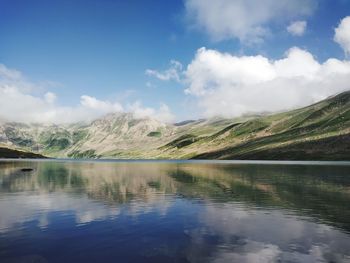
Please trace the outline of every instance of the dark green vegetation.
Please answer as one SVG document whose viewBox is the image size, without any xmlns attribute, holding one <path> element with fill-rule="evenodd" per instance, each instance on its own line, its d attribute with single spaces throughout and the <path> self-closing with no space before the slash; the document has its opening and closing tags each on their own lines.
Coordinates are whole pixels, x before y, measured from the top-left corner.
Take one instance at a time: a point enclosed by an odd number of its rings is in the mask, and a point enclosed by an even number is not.
<svg viewBox="0 0 350 263">
<path fill-rule="evenodd" d="M 276 147 L 269 149 L 263 149 L 261 150 L 253 148 L 260 143 L 264 143 L 264 139 L 246 143 L 233 147 L 213 152 L 201 154 L 194 157 L 194 159 L 226 159 L 249 160 L 322 160 L 326 161 L 337 160 L 350 160 L 350 134 L 335 136 L 296 143 L 290 143 L 292 145 Z M 244 151 L 251 146 L 252 150 Z"/>
<path fill-rule="evenodd" d="M 149 135 L 147 136 L 152 137 L 161 137 L 161 132 L 157 131 L 153 131 L 147 134 Z"/>
<path fill-rule="evenodd" d="M 20 151 L 12 149 L 0 147 L 0 158 L 47 158 L 42 155 L 29 152 Z"/>
<path fill-rule="evenodd" d="M 75 151 L 74 151 L 68 154 L 68 157 L 73 158 L 79 159 L 90 158 L 97 158 L 98 156 L 96 155 L 94 150 L 88 150 L 83 152 Z"/>
<path fill-rule="evenodd" d="M 198 139 L 198 137 L 194 135 L 190 134 L 185 134 L 174 140 L 164 146 L 163 146 L 159 149 L 165 149 L 173 147 L 180 148 L 187 146 L 197 141 Z"/>
</svg>

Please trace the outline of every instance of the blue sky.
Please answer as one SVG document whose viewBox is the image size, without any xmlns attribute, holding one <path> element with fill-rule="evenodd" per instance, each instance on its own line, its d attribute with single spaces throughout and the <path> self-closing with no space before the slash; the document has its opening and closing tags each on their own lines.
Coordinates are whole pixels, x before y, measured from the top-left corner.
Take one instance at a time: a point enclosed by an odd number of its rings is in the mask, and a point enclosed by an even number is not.
<svg viewBox="0 0 350 263">
<path fill-rule="evenodd" d="M 281 110 L 281 106 L 269 108 L 267 102 L 262 106 L 255 107 L 254 101 L 240 105 L 238 101 L 250 95 L 240 92 L 243 88 L 252 90 L 256 94 L 250 83 L 237 81 L 226 76 L 221 78 L 220 74 L 213 74 L 210 79 L 197 78 L 197 75 L 215 71 L 210 68 L 218 65 L 208 64 L 203 72 L 202 64 L 195 63 L 197 51 L 202 47 L 206 47 L 202 57 L 209 55 L 208 51 L 215 51 L 218 59 L 222 65 L 230 64 L 233 60 L 225 61 L 224 54 L 239 58 L 246 56 L 262 56 L 270 61 L 282 59 L 291 47 L 297 47 L 313 55 L 315 61 L 321 65 L 331 57 L 346 63 L 346 37 L 349 29 L 345 26 L 343 45 L 334 41 L 335 29 L 343 19 L 350 15 L 350 0 L 331 0 L 281 1 L 281 5 L 276 8 L 272 0 L 260 1 L 249 0 L 248 16 L 240 17 L 235 12 L 248 7 L 239 0 L 218 0 L 219 6 L 210 6 L 212 1 L 181 0 L 167 1 L 55 0 L 50 1 L 40 0 L 27 1 L 23 0 L 0 0 L 0 62 L 6 70 L 20 72 L 21 76 L 17 80 L 9 79 L 4 73 L 2 82 L 13 85 L 21 95 L 27 95 L 39 100 L 44 98 L 47 93 L 54 94 L 54 106 L 50 105 L 50 110 L 64 112 L 68 109 L 74 111 L 81 103 L 81 96 L 86 95 L 97 100 L 97 104 L 102 105 L 101 113 L 114 108 L 108 106 L 118 103 L 125 112 L 139 110 L 141 114 L 157 115 L 160 107 L 167 108 L 166 112 L 176 120 L 217 115 L 230 106 L 228 117 L 234 116 L 250 111 Z M 302 105 L 345 89 L 332 90 L 326 87 L 320 91 L 321 96 L 317 96 L 317 90 L 304 101 L 297 100 L 286 104 L 287 108 Z M 161 80 L 155 73 L 163 74 L 171 65 L 170 60 L 181 62 L 182 68 L 175 69 L 178 79 L 171 77 Z M 307 22 L 300 35 L 289 32 L 287 28 L 295 21 Z M 226 95 L 240 98 L 233 106 L 222 98 Z M 0 117 L 7 119 L 17 119 L 17 115 L 9 116 L 0 107 Z M 260 13 L 259 3 L 264 2 L 273 7 Z M 232 10 L 232 16 L 229 12 L 221 18 L 219 13 L 223 10 Z M 201 83 L 204 92 L 198 92 L 197 82 Z M 191 74 L 188 69 L 191 64 L 197 67 Z M 31 117 L 19 114 L 18 121 Z M 223 106 L 215 110 L 213 104 L 222 104 Z M 17 112 L 23 112 L 26 108 L 22 106 Z M 257 62 L 253 60 L 252 72 Z M 33 113 L 41 115 L 41 109 Z M 86 115 L 79 113 L 77 119 Z M 153 74 L 147 74 L 147 70 L 152 70 Z M 261 84 L 260 78 L 254 85 Z M 209 102 L 210 97 L 217 98 Z M 235 26 L 243 21 L 242 26 Z M 22 88 L 29 85 L 30 89 Z M 57 113 L 51 112 L 51 117 Z M 226 68 L 219 71 L 225 72 Z"/>
</svg>

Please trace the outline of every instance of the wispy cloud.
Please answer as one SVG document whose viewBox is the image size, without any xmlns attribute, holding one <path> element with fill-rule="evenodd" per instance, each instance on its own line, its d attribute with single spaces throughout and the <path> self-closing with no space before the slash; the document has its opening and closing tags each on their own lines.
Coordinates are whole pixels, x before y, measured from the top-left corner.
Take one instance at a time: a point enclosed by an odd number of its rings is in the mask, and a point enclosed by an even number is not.
<svg viewBox="0 0 350 263">
<path fill-rule="evenodd" d="M 279 22 L 287 22 L 297 18 L 311 15 L 317 7 L 317 2 L 314 0 L 281 0 L 277 1 L 273 0 L 218 0 L 214 1 L 208 0 L 186 0 L 185 5 L 186 11 L 190 26 L 194 27 L 205 32 L 214 40 L 218 41 L 228 39 L 238 39 L 243 43 L 254 43 L 261 42 L 270 33 L 270 23 Z"/>
<path fill-rule="evenodd" d="M 183 68 L 181 63 L 175 60 L 171 60 L 170 62 L 170 66 L 168 69 L 161 71 L 152 69 L 148 69 L 145 71 L 146 75 L 151 76 L 163 81 L 168 81 L 173 80 L 179 82 L 181 78 L 181 76 L 182 68 Z"/>
<path fill-rule="evenodd" d="M 294 21 L 287 27 L 287 31 L 291 34 L 295 36 L 300 36 L 304 35 L 305 31 L 306 31 L 307 23 L 306 21 Z"/>
<path fill-rule="evenodd" d="M 172 114 L 169 108 L 166 104 L 162 103 L 160 105 L 159 109 L 156 109 L 148 107 L 144 107 L 140 101 L 137 101 L 127 106 L 127 111 L 132 112 L 135 118 L 153 118 L 160 121 L 165 122 L 171 122 L 175 120 L 175 115 Z"/>
</svg>

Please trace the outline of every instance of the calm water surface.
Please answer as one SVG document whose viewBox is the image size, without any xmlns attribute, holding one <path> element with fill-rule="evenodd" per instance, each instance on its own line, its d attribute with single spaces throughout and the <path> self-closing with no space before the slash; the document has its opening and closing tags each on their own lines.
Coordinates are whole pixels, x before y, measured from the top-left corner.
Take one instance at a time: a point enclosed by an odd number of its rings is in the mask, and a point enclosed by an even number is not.
<svg viewBox="0 0 350 263">
<path fill-rule="evenodd" d="M 249 163 L 135 162 L 84 162 L 62 161 L 0 161 L 0 262 L 202 262 L 350 262 L 350 164 Z"/>
</svg>

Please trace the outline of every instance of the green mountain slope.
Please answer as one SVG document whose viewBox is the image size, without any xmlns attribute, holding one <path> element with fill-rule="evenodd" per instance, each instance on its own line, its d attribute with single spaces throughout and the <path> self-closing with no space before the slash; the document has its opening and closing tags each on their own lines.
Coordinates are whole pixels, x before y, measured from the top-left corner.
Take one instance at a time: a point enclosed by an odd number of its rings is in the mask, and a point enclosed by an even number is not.
<svg viewBox="0 0 350 263">
<path fill-rule="evenodd" d="M 253 116 L 248 116 L 232 119 L 218 118 L 194 120 L 173 124 L 166 124 L 150 118 L 136 119 L 131 113 L 115 113 L 109 114 L 90 123 L 78 123 L 66 125 L 42 124 L 4 123 L 0 124 L 0 146 L 38 153 L 46 156 L 55 157 L 84 158 L 100 158 L 191 159 L 272 159 L 295 160 L 350 160 L 349 140 L 350 128 L 350 91 L 348 91 L 304 108 L 276 114 Z"/>
<path fill-rule="evenodd" d="M 249 121 L 233 127 L 224 136 L 212 138 L 205 144 L 212 145 L 217 141 L 221 141 L 220 144 L 224 146 L 214 150 L 198 154 L 192 158 L 211 159 L 270 159 L 303 160 L 307 159 L 324 160 L 350 160 L 350 142 L 349 138 L 350 128 L 350 92 L 346 92 L 336 96 L 304 108 L 292 111 L 259 118 Z"/>
</svg>

